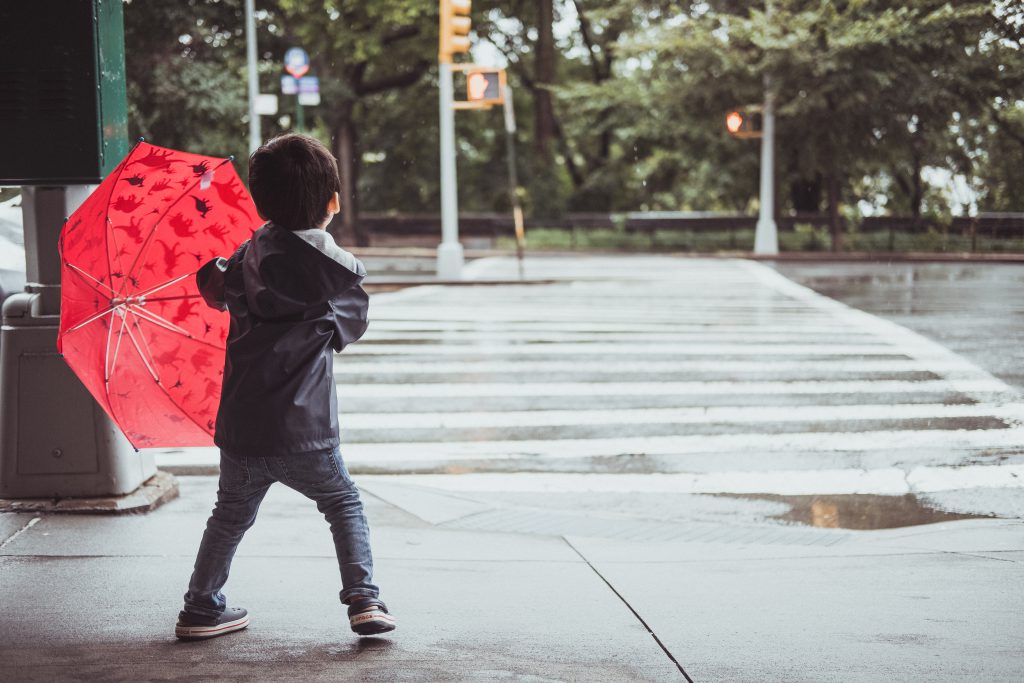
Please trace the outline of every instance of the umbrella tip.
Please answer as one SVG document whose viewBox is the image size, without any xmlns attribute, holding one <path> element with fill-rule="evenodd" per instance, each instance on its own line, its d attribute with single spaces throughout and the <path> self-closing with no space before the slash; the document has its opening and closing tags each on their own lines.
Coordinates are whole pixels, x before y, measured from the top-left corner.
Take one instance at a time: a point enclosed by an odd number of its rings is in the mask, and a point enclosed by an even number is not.
<svg viewBox="0 0 1024 683">
<path fill-rule="evenodd" d="M 229 161 L 233 161 L 235 160 L 235 156 L 233 155 L 229 155 L 228 159 Z"/>
<path fill-rule="evenodd" d="M 137 142 L 140 143 L 145 141 L 145 139 L 142 135 L 137 138 Z"/>
</svg>

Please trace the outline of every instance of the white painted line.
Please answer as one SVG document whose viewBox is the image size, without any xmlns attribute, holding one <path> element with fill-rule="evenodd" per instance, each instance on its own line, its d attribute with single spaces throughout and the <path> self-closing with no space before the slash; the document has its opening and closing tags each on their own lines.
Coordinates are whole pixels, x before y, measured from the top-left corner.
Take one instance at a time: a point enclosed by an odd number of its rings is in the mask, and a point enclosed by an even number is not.
<svg viewBox="0 0 1024 683">
<path fill-rule="evenodd" d="M 41 517 L 35 517 L 30 520 L 22 527 L 5 539 L 0 544 L 0 550 L 1 550 L 12 542 L 21 535 L 30 529 L 41 520 Z"/>
<path fill-rule="evenodd" d="M 964 430 L 896 430 L 853 432 L 812 432 L 769 434 L 764 433 L 605 438 L 599 439 L 564 439 L 457 442 L 421 442 L 349 443 L 342 448 L 346 461 L 367 464 L 477 460 L 527 459 L 538 465 L 549 459 L 578 459 L 627 455 L 670 456 L 676 455 L 726 453 L 820 452 L 825 453 L 879 451 L 894 452 L 903 449 L 941 449 L 945 451 L 977 449 L 1019 448 L 1024 441 L 1024 428 L 1015 427 L 1000 429 Z"/>
<path fill-rule="evenodd" d="M 583 333 L 588 332 L 626 332 L 630 333 L 649 332 L 657 333 L 690 332 L 749 333 L 755 332 L 774 333 L 787 333 L 804 332 L 812 334 L 837 332 L 836 324 L 822 325 L 777 325 L 757 323 L 742 325 L 728 323 L 714 324 L 701 322 L 689 323 L 678 323 L 673 320 L 656 323 L 643 323 L 639 322 L 617 323 L 591 320 L 571 321 L 534 321 L 530 320 L 502 321 L 409 320 L 373 317 L 370 321 L 370 330 L 380 332 L 384 331 L 473 332 L 479 331 L 494 332 L 508 331 L 537 333 L 550 331 Z M 853 330 L 851 334 L 866 335 L 870 333 Z"/>
<path fill-rule="evenodd" d="M 999 392 L 1006 384 L 990 380 L 959 381 L 955 383 L 945 380 L 902 381 L 898 380 L 840 380 L 836 381 L 786 381 L 587 382 L 459 383 L 427 383 L 361 384 L 358 391 L 361 398 L 415 398 L 543 396 L 666 396 L 752 395 L 837 394 L 876 394 L 892 393 L 905 394 L 932 392 L 968 391 L 975 394 Z"/>
<path fill-rule="evenodd" d="M 486 473 L 419 475 L 364 475 L 359 477 L 359 484 L 372 491 L 375 483 L 390 483 L 463 493 L 714 493 L 795 495 L 862 494 L 890 495 L 972 488 L 1024 488 L 1024 465 L 974 466 L 960 467 L 918 467 L 907 471 L 899 468 L 768 471 L 728 471 L 708 473 L 602 474 L 544 473 Z"/>
<path fill-rule="evenodd" d="M 759 360 L 719 360 L 712 358 L 693 360 L 625 360 L 613 363 L 580 359 L 544 361 L 520 360 L 505 360 L 453 361 L 423 363 L 378 356 L 368 360 L 349 358 L 346 353 L 335 362 L 335 375 L 368 374 L 392 375 L 399 374 L 450 374 L 453 381 L 464 375 L 513 372 L 525 375 L 533 373 L 566 372 L 589 374 L 631 373 L 635 374 L 697 371 L 728 373 L 770 372 L 782 375 L 793 372 L 820 372 L 825 375 L 851 373 L 931 372 L 940 375 L 960 368 L 959 364 L 913 360 L 859 359 L 855 360 L 826 358 L 795 360 L 774 359 L 769 363 Z"/>
<path fill-rule="evenodd" d="M 392 331 L 371 329 L 361 340 L 362 344 L 394 340 L 405 341 L 409 340 L 439 342 L 451 344 L 475 344 L 495 340 L 509 344 L 579 342 L 591 343 L 610 342 L 623 342 L 631 344 L 653 342 L 685 342 L 762 344 L 769 343 L 842 345 L 854 341 L 865 344 L 876 345 L 884 343 L 873 339 L 868 335 L 835 330 L 825 333 L 789 332 L 764 332 L 757 330 L 738 332 L 701 331 L 693 332 L 609 332 L 603 333 L 581 332 L 513 330 L 489 331 Z"/>
<path fill-rule="evenodd" d="M 342 429 L 377 429 L 391 431 L 414 429 L 497 428 L 584 425 L 686 424 L 734 424 L 804 422 L 828 422 L 836 432 L 842 423 L 861 421 L 964 418 L 991 417 L 1013 423 L 1017 426 L 1024 424 L 1024 403 L 1008 404 L 900 404 L 817 406 L 672 408 L 666 409 L 565 410 L 482 412 L 345 413 L 341 414 Z"/>
<path fill-rule="evenodd" d="M 713 344 L 685 343 L 672 344 L 600 343 L 571 343 L 520 345 L 479 344 L 473 345 L 423 344 L 407 345 L 383 345 L 370 342 L 359 342 L 348 347 L 345 353 L 348 357 L 364 355 L 466 355 L 470 353 L 481 355 L 529 355 L 533 354 L 554 355 L 583 355 L 592 354 L 634 356 L 642 356 L 646 354 L 707 355 L 711 356 L 738 355 L 792 356 L 797 355 L 824 356 L 849 355 L 898 355 L 904 352 L 899 348 L 876 344 L 833 344 L 829 345 L 805 344 L 772 345 L 764 344 Z"/>
</svg>

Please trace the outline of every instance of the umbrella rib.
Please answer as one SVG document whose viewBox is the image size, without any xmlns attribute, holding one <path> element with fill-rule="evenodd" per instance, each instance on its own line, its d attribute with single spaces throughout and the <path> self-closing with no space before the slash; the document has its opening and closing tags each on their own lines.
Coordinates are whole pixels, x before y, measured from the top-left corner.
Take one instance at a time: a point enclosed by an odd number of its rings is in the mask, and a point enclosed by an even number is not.
<svg viewBox="0 0 1024 683">
<path fill-rule="evenodd" d="M 114 308 L 111 308 L 109 312 L 111 313 L 110 321 L 108 325 L 108 331 L 104 354 L 104 380 L 105 386 L 109 383 L 110 347 L 113 330 L 114 314 Z M 108 404 L 109 402 L 109 390 L 108 392 Z"/>
<path fill-rule="evenodd" d="M 122 162 L 117 171 L 117 175 L 114 182 L 111 187 L 104 210 L 105 225 L 112 222 L 109 217 L 110 207 L 110 201 L 117 189 L 117 183 L 119 182 L 124 171 L 127 168 L 129 160 L 140 147 L 140 142 L 136 144 Z M 113 270 L 110 261 L 110 255 L 108 241 L 108 235 L 111 231 L 104 229 L 104 242 L 105 254 L 108 267 L 108 278 L 112 281 L 112 274 Z M 115 295 L 111 287 L 111 295 Z"/>
<path fill-rule="evenodd" d="M 101 281 L 93 277 L 77 266 L 66 261 L 64 265 L 85 279 L 90 280 L 101 286 L 106 288 L 109 292 L 109 294 L 105 294 L 94 287 L 93 288 L 96 293 L 105 296 L 114 296 L 115 294 L 113 289 Z"/>
<path fill-rule="evenodd" d="M 107 214 L 106 221 L 106 225 L 111 238 L 114 242 L 115 252 L 122 281 L 118 291 L 118 295 L 123 294 L 125 287 L 125 283 L 127 279 L 124 275 L 123 263 L 121 259 L 121 255 L 119 245 L 117 241 L 112 222 Z M 111 283 L 113 278 L 113 273 L 111 273 Z"/>
<path fill-rule="evenodd" d="M 162 384 L 160 377 L 153 368 L 143 352 L 129 327 L 127 330 L 128 335 L 144 364 L 158 385 Z"/>
<path fill-rule="evenodd" d="M 154 293 L 179 282 L 184 279 L 195 275 L 197 271 L 192 271 L 194 272 L 187 273 L 171 280 L 151 288 L 135 295 L 137 297 L 145 297 L 152 293 Z"/>
<path fill-rule="evenodd" d="M 163 318 L 145 309 L 139 308 L 134 308 L 133 311 L 143 320 L 159 326 L 171 332 L 182 335 L 194 343 L 206 346 L 217 351 L 224 351 L 224 347 L 212 343 L 199 338 L 193 335 L 187 331 L 170 323 Z"/>
<path fill-rule="evenodd" d="M 153 354 L 151 349 L 145 337 L 145 334 L 142 332 L 141 327 L 138 321 L 139 316 L 135 311 L 129 308 L 129 312 L 131 312 L 136 318 L 135 323 L 135 327 L 139 332 L 139 336 L 142 341 L 147 353 L 152 360 Z"/>
<path fill-rule="evenodd" d="M 132 264 L 129 270 L 129 278 L 135 274 L 135 270 L 143 256 L 147 253 L 150 246 L 152 237 L 156 234 L 156 230 L 164 219 L 182 198 L 188 195 L 202 179 L 200 175 L 187 190 L 182 191 L 178 198 L 173 201 L 159 217 L 152 227 L 143 245 Z M 213 169 L 214 171 L 231 161 L 230 159 L 225 159 Z"/>
<path fill-rule="evenodd" d="M 85 320 L 68 329 L 64 334 L 68 334 L 92 322 L 106 314 L 114 311 L 115 307 L 112 306 L 91 316 Z"/>
<path fill-rule="evenodd" d="M 122 324 L 119 331 L 115 347 L 113 359 L 108 362 L 108 367 L 105 381 L 108 382 L 113 375 L 116 368 L 116 363 L 119 356 L 119 351 L 125 330 L 126 322 L 126 317 L 122 314 L 120 317 Z M 109 339 L 108 341 L 108 360 L 109 358 Z"/>
<path fill-rule="evenodd" d="M 203 431 L 208 433 L 208 428 L 195 419 L 184 407 L 180 405 L 174 397 L 170 393 L 164 384 L 158 380 L 157 381 L 158 385 L 171 402 L 180 409 L 185 416 Z M 140 336 L 145 344 L 145 337 L 140 328 Z M 137 310 L 130 311 L 139 318 Z M 147 319 L 142 316 L 143 321 Z"/>
<path fill-rule="evenodd" d="M 191 339 L 194 339 L 193 335 L 183 328 L 148 310 L 139 307 L 133 310 L 138 316 L 142 317 L 152 323 L 183 335 Z"/>
</svg>

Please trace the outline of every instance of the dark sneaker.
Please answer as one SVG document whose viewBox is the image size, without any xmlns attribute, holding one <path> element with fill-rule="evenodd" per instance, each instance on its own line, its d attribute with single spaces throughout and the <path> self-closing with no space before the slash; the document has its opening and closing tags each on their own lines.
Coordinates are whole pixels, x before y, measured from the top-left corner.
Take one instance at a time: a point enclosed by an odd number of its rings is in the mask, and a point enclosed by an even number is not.
<svg viewBox="0 0 1024 683">
<path fill-rule="evenodd" d="M 206 617 L 180 611 L 175 629 L 175 634 L 178 638 L 191 640 L 211 638 L 246 628 L 249 624 L 249 619 L 246 609 L 234 607 L 226 609 L 219 617 Z"/>
<path fill-rule="evenodd" d="M 365 597 L 355 597 L 348 608 L 348 613 L 351 629 L 356 633 L 362 636 L 374 635 L 394 630 L 396 626 L 394 617 L 389 614 L 386 606 L 380 599 Z"/>
</svg>

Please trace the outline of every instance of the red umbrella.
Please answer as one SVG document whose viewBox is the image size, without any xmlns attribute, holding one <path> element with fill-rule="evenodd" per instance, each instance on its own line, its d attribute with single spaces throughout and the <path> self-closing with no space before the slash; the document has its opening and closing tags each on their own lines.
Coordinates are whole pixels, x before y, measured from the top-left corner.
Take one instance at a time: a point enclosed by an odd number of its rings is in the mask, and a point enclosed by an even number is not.
<svg viewBox="0 0 1024 683">
<path fill-rule="evenodd" d="M 59 243 L 62 263 L 61 322 L 57 348 L 91 393 L 136 448 L 210 445 L 219 401 L 228 318 L 205 305 L 197 290 L 194 276 L 199 267 L 213 257 L 230 255 L 262 222 L 249 195 L 228 159 L 203 156 L 157 147 L 141 141 L 64 224 Z"/>
</svg>

